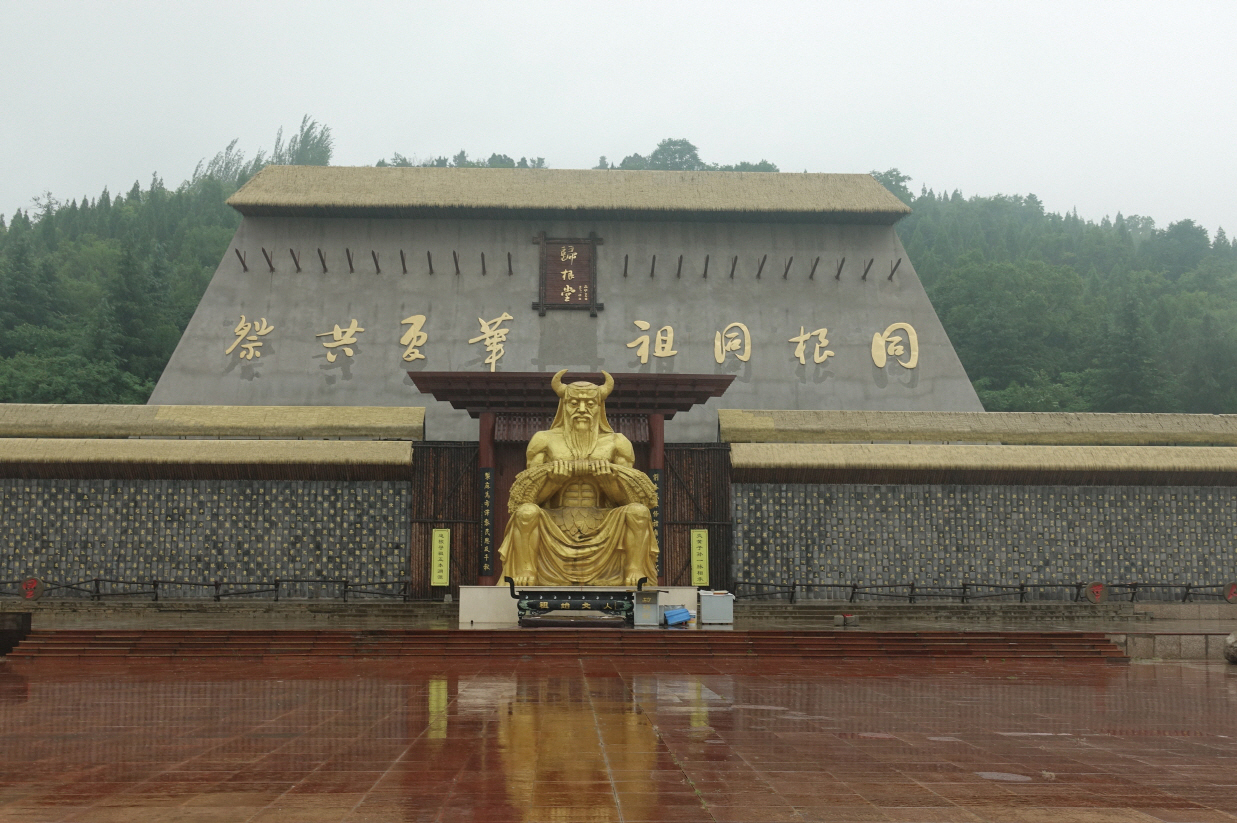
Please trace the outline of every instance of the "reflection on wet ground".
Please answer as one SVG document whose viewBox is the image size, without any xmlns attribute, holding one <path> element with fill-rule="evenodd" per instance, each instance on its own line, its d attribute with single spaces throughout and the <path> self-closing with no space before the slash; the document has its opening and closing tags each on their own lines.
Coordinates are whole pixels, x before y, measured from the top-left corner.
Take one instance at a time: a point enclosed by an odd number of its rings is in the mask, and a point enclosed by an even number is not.
<svg viewBox="0 0 1237 823">
<path fill-rule="evenodd" d="M 991 665 L 944 662 L 709 662 L 564 660 L 503 663 L 426 661 L 239 664 L 37 664 L 16 670 L 0 663 L 0 821 L 296 821 L 1075 821 L 1237 821 L 1237 669 L 1217 663 L 1078 667 L 1038 661 Z"/>
</svg>

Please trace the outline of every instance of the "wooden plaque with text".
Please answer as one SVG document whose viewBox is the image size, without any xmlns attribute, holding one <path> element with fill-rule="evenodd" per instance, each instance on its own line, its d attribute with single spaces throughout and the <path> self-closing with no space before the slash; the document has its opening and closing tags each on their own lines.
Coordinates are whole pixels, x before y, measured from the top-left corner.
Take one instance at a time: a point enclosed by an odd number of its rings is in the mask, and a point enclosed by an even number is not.
<svg viewBox="0 0 1237 823">
<path fill-rule="evenodd" d="M 596 247 L 602 241 L 593 234 L 586 238 L 547 238 L 543 232 L 534 240 L 541 245 L 540 259 L 539 298 L 531 307 L 543 317 L 548 310 L 588 310 L 592 317 L 605 307 L 597 298 Z"/>
</svg>

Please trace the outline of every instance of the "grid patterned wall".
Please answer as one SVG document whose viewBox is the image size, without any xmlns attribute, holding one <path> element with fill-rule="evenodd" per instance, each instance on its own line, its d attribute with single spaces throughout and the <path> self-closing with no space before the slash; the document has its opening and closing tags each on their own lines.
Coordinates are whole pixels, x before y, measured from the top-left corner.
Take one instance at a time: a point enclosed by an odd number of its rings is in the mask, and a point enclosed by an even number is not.
<svg viewBox="0 0 1237 823">
<path fill-rule="evenodd" d="M 361 584 L 407 580 L 409 556 L 409 482 L 387 481 L 54 480 L 0 479 L 0 580 L 14 580 L 33 575 L 60 583 L 101 577 L 122 580 L 252 581 L 303 578 L 335 578 Z"/>
<path fill-rule="evenodd" d="M 913 582 L 924 585 L 956 585 L 964 583 L 1152 582 L 1210 584 L 1237 578 L 1234 525 L 1237 514 L 1237 489 L 1224 487 L 1149 487 L 761 484 L 734 484 L 736 578 L 745 581 L 777 583 L 843 582 L 871 585 Z"/>
</svg>

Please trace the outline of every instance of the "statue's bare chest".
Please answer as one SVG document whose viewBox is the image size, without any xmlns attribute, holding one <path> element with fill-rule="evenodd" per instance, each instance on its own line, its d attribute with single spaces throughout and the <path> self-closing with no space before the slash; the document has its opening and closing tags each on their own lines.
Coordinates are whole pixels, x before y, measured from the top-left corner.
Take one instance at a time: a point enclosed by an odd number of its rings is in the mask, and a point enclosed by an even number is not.
<svg viewBox="0 0 1237 823">
<path fill-rule="evenodd" d="M 554 437 L 547 442 L 546 452 L 549 461 L 570 461 L 581 459 L 603 460 L 609 462 L 613 462 L 615 447 L 613 436 L 602 436 L 587 456 L 577 457 L 572 448 L 566 443 L 562 437 Z"/>
</svg>

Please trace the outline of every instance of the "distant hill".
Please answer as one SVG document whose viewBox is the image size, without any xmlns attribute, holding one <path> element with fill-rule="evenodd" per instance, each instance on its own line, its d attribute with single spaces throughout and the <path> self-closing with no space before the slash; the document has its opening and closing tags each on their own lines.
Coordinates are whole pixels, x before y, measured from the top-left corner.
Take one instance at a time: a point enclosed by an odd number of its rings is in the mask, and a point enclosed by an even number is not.
<svg viewBox="0 0 1237 823">
<path fill-rule="evenodd" d="M 1237 413 L 1237 253 L 1222 229 L 1213 237 L 1189 219 L 1158 229 L 1150 218 L 1120 215 L 1096 223 L 1072 214 L 1046 213 L 1035 195 L 972 196 L 910 189 L 911 178 L 894 169 L 872 174 L 914 209 L 896 228 L 973 382 L 988 410 Z M 137 182 L 127 193 L 61 201 L 49 194 L 0 224 L 0 402 L 65 403 L 145 403 L 240 222 L 224 200 L 266 163 L 329 165 L 332 147 L 331 129 L 306 118 L 288 142 L 279 133 L 273 152 L 246 159 L 232 144 L 173 190 L 156 177 L 144 190 Z M 647 155 L 633 154 L 614 165 L 601 158 L 598 168 L 706 169 L 777 172 L 770 161 L 707 164 L 687 140 L 669 138 Z M 546 161 L 496 154 L 474 162 L 463 153 L 420 161 L 396 154 L 376 165 L 539 167 Z"/>
</svg>

